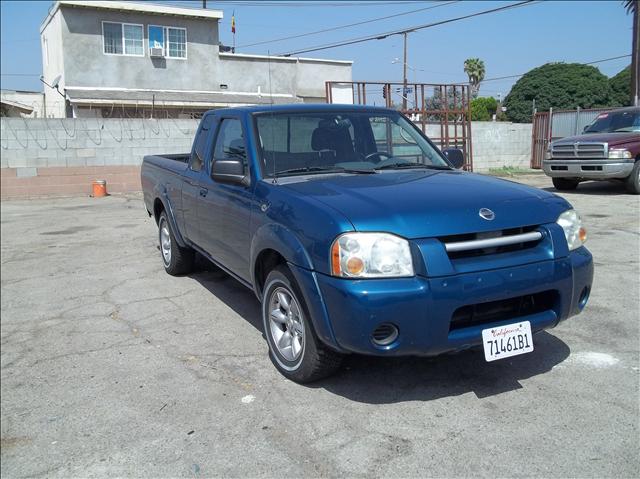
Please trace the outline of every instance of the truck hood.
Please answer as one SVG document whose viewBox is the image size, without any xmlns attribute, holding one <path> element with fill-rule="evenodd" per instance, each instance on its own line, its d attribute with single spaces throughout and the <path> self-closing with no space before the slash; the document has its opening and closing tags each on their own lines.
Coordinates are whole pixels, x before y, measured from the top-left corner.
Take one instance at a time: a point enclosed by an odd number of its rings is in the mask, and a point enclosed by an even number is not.
<svg viewBox="0 0 640 479">
<path fill-rule="evenodd" d="M 595 133 L 578 135 L 564 138 L 554 141 L 553 144 L 572 144 L 576 142 L 606 142 L 611 146 L 617 145 L 640 140 L 640 133 L 636 132 L 621 132 L 617 133 Z"/>
<path fill-rule="evenodd" d="M 378 174 L 362 175 L 345 175 L 297 178 L 280 184 L 285 188 L 292 190 L 297 194 L 312 198 L 344 214 L 358 231 L 388 231 L 410 239 L 498 230 L 554 222 L 560 213 L 570 207 L 566 201 L 550 193 L 513 182 L 486 176 L 456 171 L 412 170 L 382 172 Z M 481 218 L 478 211 L 482 208 L 490 208 L 495 214 L 495 220 L 489 221 Z"/>
</svg>

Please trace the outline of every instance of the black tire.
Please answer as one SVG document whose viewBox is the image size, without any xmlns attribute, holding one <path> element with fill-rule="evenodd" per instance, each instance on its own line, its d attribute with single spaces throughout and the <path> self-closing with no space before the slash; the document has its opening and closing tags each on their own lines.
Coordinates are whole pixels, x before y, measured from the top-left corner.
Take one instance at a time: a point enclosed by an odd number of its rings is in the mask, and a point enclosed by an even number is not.
<svg viewBox="0 0 640 479">
<path fill-rule="evenodd" d="M 640 160 L 636 160 L 634 166 L 630 175 L 626 178 L 625 183 L 626 188 L 629 193 L 636 194 L 640 194 Z"/>
<path fill-rule="evenodd" d="M 566 191 L 575 190 L 579 184 L 579 180 L 571 178 L 552 178 L 553 186 L 554 184 L 555 189 L 562 191 Z"/>
<path fill-rule="evenodd" d="M 180 247 L 175 239 L 175 236 L 171 224 L 168 220 L 166 212 L 162 211 L 158 220 L 158 227 L 161 258 L 166 272 L 171 275 L 183 275 L 192 272 L 194 267 L 194 259 L 195 253 L 190 247 Z M 163 230 L 166 226 L 168 233 L 169 241 L 168 245 L 169 249 L 169 258 L 165 254 L 165 249 L 167 245 L 163 245 Z"/>
<path fill-rule="evenodd" d="M 269 355 L 271 360 L 280 373 L 289 379 L 299 383 L 309 383 L 331 375 L 339 369 L 343 356 L 325 346 L 318 338 L 314 330 L 304 299 L 294 278 L 289 269 L 285 265 L 280 265 L 270 272 L 265 282 L 262 300 L 262 309 L 264 333 L 269 347 Z M 270 307 L 278 292 L 287 292 L 299 305 L 297 318 L 302 326 L 302 349 L 298 356 L 292 360 L 285 357 L 278 348 L 272 327 L 277 327 L 270 318 L 271 312 Z M 287 326 L 283 324 L 282 327 L 287 334 Z"/>
</svg>

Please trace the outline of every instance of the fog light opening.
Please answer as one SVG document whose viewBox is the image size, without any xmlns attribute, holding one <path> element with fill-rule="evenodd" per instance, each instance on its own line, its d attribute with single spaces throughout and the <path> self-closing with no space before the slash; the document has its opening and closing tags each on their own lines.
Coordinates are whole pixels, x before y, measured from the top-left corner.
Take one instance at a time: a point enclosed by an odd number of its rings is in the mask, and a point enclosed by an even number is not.
<svg viewBox="0 0 640 479">
<path fill-rule="evenodd" d="M 590 291 L 589 287 L 584 287 L 580 295 L 578 306 L 580 310 L 583 310 L 586 305 L 589 298 Z"/>
<path fill-rule="evenodd" d="M 383 323 L 376 328 L 372 333 L 372 337 L 371 339 L 374 344 L 378 346 L 387 346 L 393 343 L 397 339 L 399 335 L 399 331 L 397 327 L 393 324 L 389 323 Z"/>
</svg>

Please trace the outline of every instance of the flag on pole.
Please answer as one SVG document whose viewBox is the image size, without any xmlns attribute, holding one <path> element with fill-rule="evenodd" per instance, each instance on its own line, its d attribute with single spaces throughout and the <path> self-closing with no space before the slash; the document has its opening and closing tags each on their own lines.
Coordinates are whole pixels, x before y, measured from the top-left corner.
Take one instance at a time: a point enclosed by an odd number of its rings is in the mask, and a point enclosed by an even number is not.
<svg viewBox="0 0 640 479">
<path fill-rule="evenodd" d="M 234 35 L 236 33 L 235 20 L 235 12 L 233 12 L 231 20 L 231 31 Z"/>
</svg>

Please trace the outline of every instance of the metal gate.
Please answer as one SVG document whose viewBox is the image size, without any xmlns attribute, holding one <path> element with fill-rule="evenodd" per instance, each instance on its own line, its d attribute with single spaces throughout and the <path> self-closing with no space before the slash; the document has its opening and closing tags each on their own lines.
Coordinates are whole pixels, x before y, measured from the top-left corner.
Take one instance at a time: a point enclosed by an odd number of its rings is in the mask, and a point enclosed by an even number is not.
<svg viewBox="0 0 640 479">
<path fill-rule="evenodd" d="M 435 84 L 392 82 L 335 82 L 327 81 L 326 86 L 326 103 L 351 104 L 381 106 L 397 109 L 407 116 L 441 149 L 452 147 L 462 149 L 465 161 L 463 168 L 468 171 L 473 170 L 471 132 L 470 93 L 470 85 L 456 84 Z"/>
<path fill-rule="evenodd" d="M 536 112 L 533 117 L 532 134 L 532 145 L 531 168 L 537 169 L 541 169 L 545 153 L 550 140 L 550 135 L 551 131 L 549 117 L 550 119 L 550 112 Z"/>
<path fill-rule="evenodd" d="M 555 111 L 551 108 L 549 112 L 536 112 L 533 117 L 532 134 L 532 145 L 531 168 L 538 169 L 542 168 L 542 163 L 547 148 L 550 142 L 564 137 L 576 135 L 582 133 L 584 127 L 588 125 L 602 112 L 611 111 L 611 108 L 591 109 L 578 109 L 574 110 L 559 110 Z"/>
</svg>

